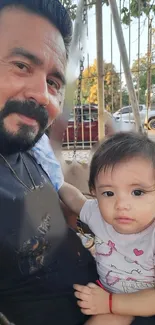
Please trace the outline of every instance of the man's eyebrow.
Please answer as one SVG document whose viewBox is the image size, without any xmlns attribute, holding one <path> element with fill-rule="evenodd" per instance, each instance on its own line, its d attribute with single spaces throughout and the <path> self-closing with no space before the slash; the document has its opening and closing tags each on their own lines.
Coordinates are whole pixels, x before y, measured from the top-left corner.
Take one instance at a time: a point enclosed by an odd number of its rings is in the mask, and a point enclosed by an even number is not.
<svg viewBox="0 0 155 325">
<path fill-rule="evenodd" d="M 21 47 L 16 47 L 12 49 L 11 49 L 7 57 L 9 58 L 13 56 L 22 56 L 26 58 L 32 62 L 33 64 L 38 65 L 38 66 L 43 65 L 43 61 L 34 54 L 25 49 Z"/>
</svg>

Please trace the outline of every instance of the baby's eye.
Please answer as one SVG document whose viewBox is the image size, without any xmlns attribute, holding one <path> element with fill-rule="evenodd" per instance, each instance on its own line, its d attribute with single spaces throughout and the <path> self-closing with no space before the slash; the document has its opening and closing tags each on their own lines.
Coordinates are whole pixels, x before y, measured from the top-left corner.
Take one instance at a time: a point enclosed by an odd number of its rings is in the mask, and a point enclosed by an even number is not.
<svg viewBox="0 0 155 325">
<path fill-rule="evenodd" d="M 111 191 L 106 191 L 101 194 L 106 197 L 110 197 L 114 196 L 114 193 Z"/>
<path fill-rule="evenodd" d="M 140 196 L 144 195 L 144 191 L 142 190 L 137 189 L 137 190 L 132 191 L 132 195 L 136 196 Z"/>
</svg>

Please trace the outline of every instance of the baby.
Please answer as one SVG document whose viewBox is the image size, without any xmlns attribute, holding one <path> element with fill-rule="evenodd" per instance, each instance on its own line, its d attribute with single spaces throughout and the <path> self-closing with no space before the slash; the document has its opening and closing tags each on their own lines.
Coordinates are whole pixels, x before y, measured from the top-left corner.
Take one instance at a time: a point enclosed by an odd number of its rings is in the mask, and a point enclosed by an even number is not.
<svg viewBox="0 0 155 325">
<path fill-rule="evenodd" d="M 78 299 L 78 304 L 84 314 L 93 315 L 86 324 L 103 325 L 127 325 L 132 323 L 134 316 L 148 316 L 155 315 L 155 232 L 155 144 L 144 135 L 136 133 L 119 133 L 114 135 L 99 146 L 92 159 L 90 168 L 89 185 L 90 190 L 96 199 L 86 201 L 81 209 L 80 216 L 81 221 L 87 224 L 95 235 L 96 261 L 99 278 L 99 286 L 95 284 L 89 284 L 85 286 L 74 284 L 75 295 Z"/>
</svg>

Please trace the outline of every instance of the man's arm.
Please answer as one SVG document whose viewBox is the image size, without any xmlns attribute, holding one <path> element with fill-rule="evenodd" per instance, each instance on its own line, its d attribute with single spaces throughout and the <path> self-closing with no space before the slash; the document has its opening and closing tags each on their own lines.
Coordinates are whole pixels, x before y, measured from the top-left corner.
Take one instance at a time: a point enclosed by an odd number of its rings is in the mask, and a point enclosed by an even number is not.
<svg viewBox="0 0 155 325">
<path fill-rule="evenodd" d="M 58 193 L 60 198 L 63 202 L 65 204 L 75 213 L 78 215 L 79 215 L 81 210 L 87 199 L 86 198 L 79 190 L 70 184 L 65 182 L 64 182 L 60 189 L 59 189 Z"/>
</svg>

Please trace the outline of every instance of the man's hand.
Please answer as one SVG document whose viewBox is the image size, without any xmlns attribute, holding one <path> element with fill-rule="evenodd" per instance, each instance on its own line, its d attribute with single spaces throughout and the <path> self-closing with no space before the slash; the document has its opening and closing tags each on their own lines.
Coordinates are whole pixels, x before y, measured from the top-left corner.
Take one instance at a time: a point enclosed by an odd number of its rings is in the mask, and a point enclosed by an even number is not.
<svg viewBox="0 0 155 325">
<path fill-rule="evenodd" d="M 79 299 L 77 303 L 81 309 L 82 313 L 88 315 L 108 314 L 109 312 L 109 293 L 107 292 L 103 289 L 93 283 L 90 283 L 86 286 L 76 284 L 73 286 L 75 290 L 75 297 Z"/>
</svg>

